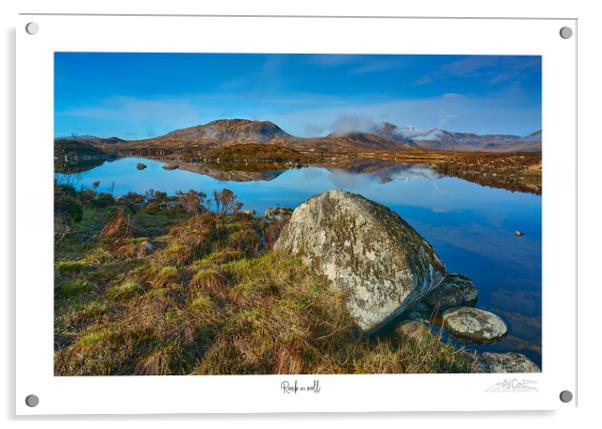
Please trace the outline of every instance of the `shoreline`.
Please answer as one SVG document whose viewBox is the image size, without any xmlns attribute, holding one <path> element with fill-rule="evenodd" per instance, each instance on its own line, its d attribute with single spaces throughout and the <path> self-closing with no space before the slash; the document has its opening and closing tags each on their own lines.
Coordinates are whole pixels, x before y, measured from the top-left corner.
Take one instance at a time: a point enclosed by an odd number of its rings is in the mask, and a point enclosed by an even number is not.
<svg viewBox="0 0 602 429">
<path fill-rule="evenodd" d="M 95 155 L 83 155 L 73 152 L 57 154 L 55 144 L 55 162 L 60 172 L 68 175 L 70 171 L 77 173 L 89 170 L 105 162 L 127 157 L 137 157 L 156 160 L 170 164 L 179 165 L 182 169 L 201 174 L 212 172 L 219 181 L 220 177 L 244 177 L 241 181 L 254 180 L 246 179 L 244 175 L 260 177 L 263 172 L 269 178 L 268 173 L 296 168 L 314 166 L 356 172 L 364 172 L 355 168 L 364 161 L 376 163 L 370 168 L 377 169 L 379 163 L 383 166 L 411 164 L 426 165 L 442 175 L 460 178 L 484 186 L 541 195 L 542 191 L 541 166 L 541 153 L 526 152 L 522 153 L 456 152 L 399 152 L 391 151 L 318 154 L 300 152 L 292 158 L 279 154 L 254 153 L 246 154 L 235 151 L 233 158 L 224 158 L 222 152 L 214 153 L 200 152 L 193 156 L 184 150 L 174 151 L 114 151 Z M 265 152 L 265 146 L 260 149 Z"/>
</svg>

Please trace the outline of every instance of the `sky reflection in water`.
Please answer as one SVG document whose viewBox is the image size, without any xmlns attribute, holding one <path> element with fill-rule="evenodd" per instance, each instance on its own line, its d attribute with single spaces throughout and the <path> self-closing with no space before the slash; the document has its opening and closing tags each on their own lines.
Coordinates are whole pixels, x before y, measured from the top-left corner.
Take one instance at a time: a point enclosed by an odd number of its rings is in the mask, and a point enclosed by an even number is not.
<svg viewBox="0 0 602 429">
<path fill-rule="evenodd" d="M 456 178 L 441 176 L 426 166 L 408 165 L 389 167 L 373 173 L 353 173 L 346 171 L 312 167 L 285 171 L 272 181 L 237 182 L 216 180 L 208 176 L 182 170 L 169 171 L 162 169 L 163 162 L 136 158 L 122 158 L 77 175 L 56 174 L 57 179 L 88 187 L 95 181 L 100 181 L 99 191 L 108 191 L 113 183 L 115 196 L 132 191 L 139 193 L 152 189 L 173 193 L 177 190 L 201 190 L 208 194 L 226 187 L 235 192 L 246 208 L 256 209 L 258 213 L 269 207 L 280 206 L 294 208 L 311 196 L 330 189 L 338 188 L 357 193 L 387 206 L 398 213 L 432 244 L 444 261 L 449 271 L 462 273 L 471 277 L 479 289 L 478 307 L 494 311 L 508 322 L 510 334 L 498 343 L 485 346 L 468 345 L 481 350 L 522 352 L 541 365 L 541 196 L 485 187 Z M 147 164 L 146 170 L 136 170 L 138 161 Z M 524 231 L 525 235 L 519 238 L 514 236 L 514 230 Z"/>
</svg>

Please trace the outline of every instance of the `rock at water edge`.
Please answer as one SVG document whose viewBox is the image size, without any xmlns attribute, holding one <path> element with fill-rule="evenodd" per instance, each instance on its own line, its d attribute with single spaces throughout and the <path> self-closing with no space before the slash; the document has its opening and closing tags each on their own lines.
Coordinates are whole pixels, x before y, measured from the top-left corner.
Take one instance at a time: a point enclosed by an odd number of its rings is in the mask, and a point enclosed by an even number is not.
<svg viewBox="0 0 602 429">
<path fill-rule="evenodd" d="M 283 230 L 275 244 L 274 249 L 301 256 L 305 263 L 326 276 L 335 287 L 346 292 L 348 297 L 347 305 L 358 324 L 365 331 L 373 331 L 389 321 L 438 285 L 446 274 L 444 265 L 429 243 L 398 215 L 389 209 L 359 195 L 339 190 L 331 190 L 311 198 L 295 209 L 288 224 Z"/>
<path fill-rule="evenodd" d="M 507 327 L 504 321 L 498 316 L 488 311 L 483 310 L 470 307 L 460 307 L 460 308 L 448 311 L 443 314 L 443 326 L 454 336 L 471 340 L 475 342 L 489 342 L 501 338 L 507 333 Z"/>
</svg>

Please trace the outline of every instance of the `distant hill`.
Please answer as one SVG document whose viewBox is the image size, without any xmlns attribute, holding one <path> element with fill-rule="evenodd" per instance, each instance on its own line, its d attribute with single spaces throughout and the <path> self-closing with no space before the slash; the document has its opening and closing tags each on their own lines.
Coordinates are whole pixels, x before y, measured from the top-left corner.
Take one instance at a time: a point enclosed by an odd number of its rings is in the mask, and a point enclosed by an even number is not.
<svg viewBox="0 0 602 429">
<path fill-rule="evenodd" d="M 340 152 L 410 150 L 414 149 L 448 151 L 527 152 L 541 152 L 541 129 L 526 136 L 503 134 L 481 135 L 471 133 L 453 132 L 438 128 L 419 130 L 412 127 L 398 127 L 394 124 L 386 122 L 366 132 L 352 132 L 344 134 L 331 134 L 325 137 L 303 138 L 290 135 L 272 122 L 241 119 L 220 119 L 201 125 L 175 130 L 164 135 L 150 139 L 126 141 L 116 137 L 102 138 L 91 136 L 77 136 L 69 138 L 57 139 L 57 141 L 75 141 L 102 147 L 108 150 L 120 150 L 165 149 L 212 150 L 235 145 L 252 144 L 272 144 L 304 152 Z"/>
<path fill-rule="evenodd" d="M 298 150 L 308 151 L 335 152 L 358 151 L 406 150 L 413 148 L 405 142 L 392 139 L 372 133 L 362 132 L 353 132 L 345 134 L 331 134 L 324 137 L 304 139 L 297 139 L 290 145 Z"/>
<path fill-rule="evenodd" d="M 65 136 L 55 137 L 55 141 L 58 140 L 65 140 L 69 141 L 78 140 L 93 139 L 97 139 L 98 137 L 91 135 L 72 135 L 68 136 Z"/>
<path fill-rule="evenodd" d="M 72 135 L 74 136 L 56 137 L 54 142 L 61 142 L 59 141 L 68 142 L 78 142 L 90 144 L 115 144 L 124 143 L 127 141 L 116 137 L 102 138 L 90 135 Z"/>
<path fill-rule="evenodd" d="M 538 131 L 532 133 L 524 137 L 523 138 L 524 141 L 528 141 L 539 142 L 541 143 L 542 139 L 542 130 L 538 130 Z"/>
<path fill-rule="evenodd" d="M 164 135 L 150 140 L 156 142 L 201 143 L 205 143 L 209 145 L 213 145 L 226 142 L 237 143 L 262 143 L 278 141 L 283 142 L 295 139 L 272 122 L 266 121 L 257 121 L 242 119 L 223 119 L 213 121 L 206 124 L 177 130 L 168 133 Z"/>
</svg>

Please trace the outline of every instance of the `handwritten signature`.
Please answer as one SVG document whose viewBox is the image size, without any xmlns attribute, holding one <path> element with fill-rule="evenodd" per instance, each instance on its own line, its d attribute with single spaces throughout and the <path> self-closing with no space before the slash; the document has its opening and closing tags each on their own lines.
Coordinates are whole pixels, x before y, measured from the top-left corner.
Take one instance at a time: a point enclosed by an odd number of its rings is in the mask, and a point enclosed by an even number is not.
<svg viewBox="0 0 602 429">
<path fill-rule="evenodd" d="M 310 385 L 300 385 L 296 379 L 294 382 L 284 381 L 280 384 L 281 389 L 284 394 L 295 394 L 299 392 L 303 392 L 320 393 L 321 389 L 319 380 L 313 380 L 313 383 Z"/>
<path fill-rule="evenodd" d="M 529 380 L 513 378 L 514 379 L 506 379 L 502 381 L 495 384 L 487 389 L 486 388 L 486 392 L 533 392 L 537 391 L 537 387 L 531 386 L 537 382 L 533 380 Z"/>
</svg>

